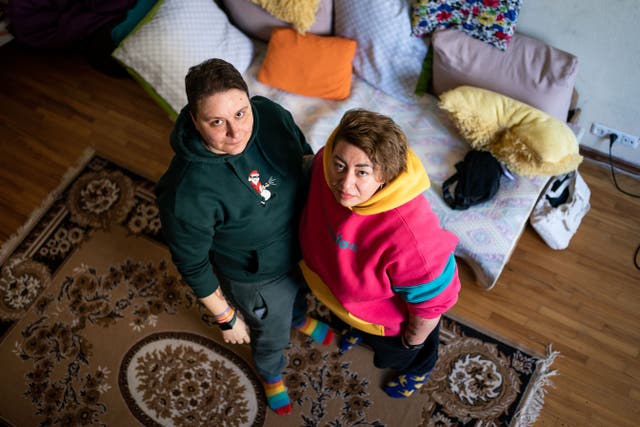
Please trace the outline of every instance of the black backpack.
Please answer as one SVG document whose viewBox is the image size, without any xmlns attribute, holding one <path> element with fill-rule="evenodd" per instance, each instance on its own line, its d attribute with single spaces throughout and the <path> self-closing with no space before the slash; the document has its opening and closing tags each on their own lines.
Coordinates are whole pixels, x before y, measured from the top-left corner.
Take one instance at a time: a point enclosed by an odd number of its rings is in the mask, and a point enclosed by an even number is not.
<svg viewBox="0 0 640 427">
<path fill-rule="evenodd" d="M 484 151 L 471 150 L 465 155 L 464 160 L 459 162 L 455 165 L 456 169 L 456 173 L 444 181 L 442 186 L 443 196 L 445 201 L 452 209 L 459 210 L 464 210 L 472 206 L 491 199 L 498 192 L 502 173 L 502 169 L 500 163 L 491 153 Z M 450 186 L 457 182 L 453 197 L 450 191 Z"/>
</svg>

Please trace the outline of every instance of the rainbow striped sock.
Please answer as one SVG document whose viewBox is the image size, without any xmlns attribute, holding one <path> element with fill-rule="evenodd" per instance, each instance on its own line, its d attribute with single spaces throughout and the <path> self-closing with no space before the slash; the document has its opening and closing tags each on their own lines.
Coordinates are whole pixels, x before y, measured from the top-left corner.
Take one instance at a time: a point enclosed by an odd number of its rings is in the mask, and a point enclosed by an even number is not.
<svg viewBox="0 0 640 427">
<path fill-rule="evenodd" d="M 267 399 L 268 406 L 279 415 L 285 415 L 290 413 L 292 409 L 288 395 L 281 376 L 280 374 L 276 377 L 266 378 L 262 377 L 261 381 L 264 388 Z"/>
<path fill-rule="evenodd" d="M 334 333 L 332 329 L 325 323 L 316 319 L 306 316 L 304 322 L 300 324 L 293 326 L 297 329 L 303 333 L 309 336 L 316 341 L 325 345 L 329 345 L 333 340 Z"/>
</svg>

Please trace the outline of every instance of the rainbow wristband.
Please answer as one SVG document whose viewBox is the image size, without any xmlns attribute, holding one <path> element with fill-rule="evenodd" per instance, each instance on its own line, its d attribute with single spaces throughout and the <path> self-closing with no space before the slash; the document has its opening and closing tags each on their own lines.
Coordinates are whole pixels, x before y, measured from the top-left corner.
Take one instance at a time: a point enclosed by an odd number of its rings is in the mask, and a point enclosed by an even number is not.
<svg viewBox="0 0 640 427">
<path fill-rule="evenodd" d="M 230 321 L 235 315 L 235 310 L 232 309 L 224 315 L 217 318 L 216 321 L 218 323 L 226 323 Z"/>
<path fill-rule="evenodd" d="M 216 321 L 221 318 L 225 317 L 230 310 L 231 310 L 231 306 L 229 304 L 226 309 L 221 313 L 213 316 Z"/>
</svg>

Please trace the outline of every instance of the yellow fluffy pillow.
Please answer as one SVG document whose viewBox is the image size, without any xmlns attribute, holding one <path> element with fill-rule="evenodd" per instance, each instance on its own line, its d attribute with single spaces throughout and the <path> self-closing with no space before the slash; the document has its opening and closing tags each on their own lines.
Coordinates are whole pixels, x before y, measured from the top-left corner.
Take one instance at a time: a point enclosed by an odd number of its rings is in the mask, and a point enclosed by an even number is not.
<svg viewBox="0 0 640 427">
<path fill-rule="evenodd" d="M 577 139 L 572 131 L 566 124 L 549 114 L 506 96 L 484 89 L 468 86 L 461 86 L 440 95 L 439 107 L 448 112 L 452 120 L 462 135 L 474 149 L 489 151 L 515 173 L 527 176 L 552 176 L 562 174 L 576 169 L 582 160 Z"/>
<path fill-rule="evenodd" d="M 320 0 L 250 0 L 264 9 L 277 19 L 292 24 L 295 29 L 303 35 L 314 23 Z"/>
</svg>

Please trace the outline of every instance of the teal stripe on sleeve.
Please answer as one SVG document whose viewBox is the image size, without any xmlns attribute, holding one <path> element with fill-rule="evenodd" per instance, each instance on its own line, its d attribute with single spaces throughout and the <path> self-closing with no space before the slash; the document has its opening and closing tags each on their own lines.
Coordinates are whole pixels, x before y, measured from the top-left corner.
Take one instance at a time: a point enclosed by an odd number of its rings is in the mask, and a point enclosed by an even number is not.
<svg viewBox="0 0 640 427">
<path fill-rule="evenodd" d="M 392 286 L 393 290 L 409 303 L 419 303 L 430 299 L 440 294 L 449 284 L 453 278 L 456 266 L 454 254 L 452 252 L 442 273 L 438 277 L 431 281 L 426 283 L 412 286 Z"/>
</svg>

